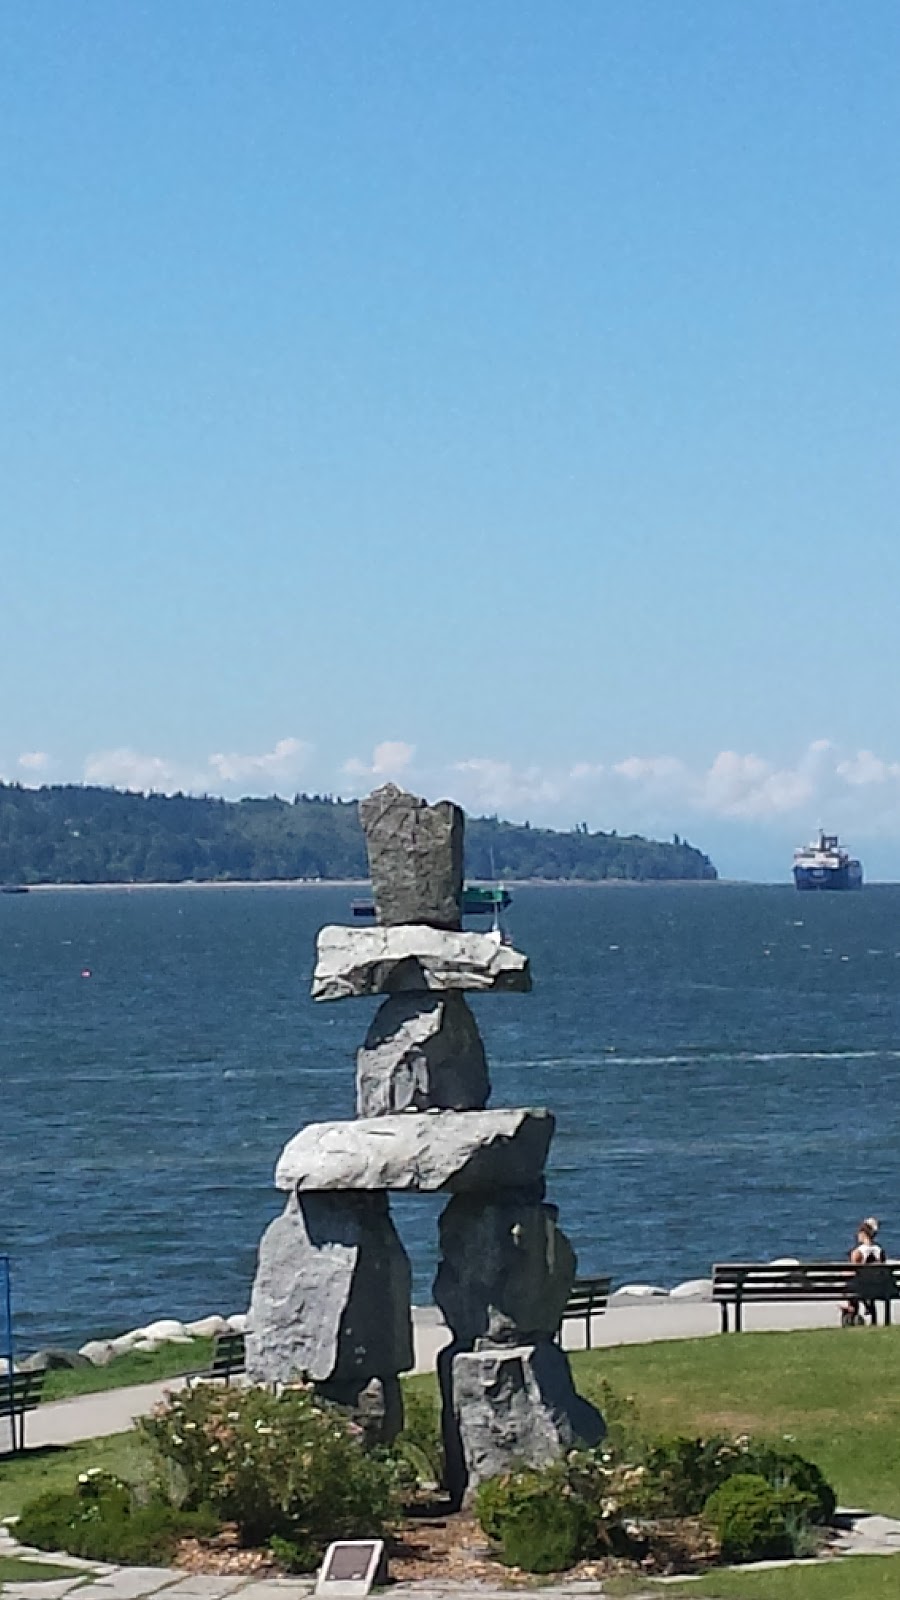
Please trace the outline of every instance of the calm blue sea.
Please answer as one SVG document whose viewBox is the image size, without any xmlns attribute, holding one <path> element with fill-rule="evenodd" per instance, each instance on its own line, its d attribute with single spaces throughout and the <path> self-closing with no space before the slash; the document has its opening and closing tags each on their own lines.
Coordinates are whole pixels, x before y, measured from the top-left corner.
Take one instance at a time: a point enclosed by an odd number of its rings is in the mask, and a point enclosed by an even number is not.
<svg viewBox="0 0 900 1600">
<path fill-rule="evenodd" d="M 699 886 L 517 889 L 512 914 L 514 940 L 533 957 L 535 993 L 475 1001 L 491 1058 L 495 1104 L 548 1104 L 558 1115 L 549 1186 L 584 1268 L 667 1285 L 707 1271 L 713 1258 L 844 1253 L 859 1215 L 879 1212 L 887 1245 L 900 1246 L 900 888 L 869 888 L 860 895 L 798 896 L 791 888 Z M 353 1058 L 376 1002 L 314 1006 L 307 997 L 315 930 L 324 921 L 348 920 L 348 889 L 227 888 L 37 893 L 0 899 L 0 1251 L 12 1256 L 18 1341 L 22 1347 L 117 1332 L 162 1315 L 191 1316 L 246 1307 L 258 1235 L 279 1207 L 270 1176 L 283 1142 L 307 1121 L 353 1114 Z M 407 1197 L 396 1209 L 415 1266 L 417 1299 L 429 1300 L 436 1204 Z"/>
</svg>

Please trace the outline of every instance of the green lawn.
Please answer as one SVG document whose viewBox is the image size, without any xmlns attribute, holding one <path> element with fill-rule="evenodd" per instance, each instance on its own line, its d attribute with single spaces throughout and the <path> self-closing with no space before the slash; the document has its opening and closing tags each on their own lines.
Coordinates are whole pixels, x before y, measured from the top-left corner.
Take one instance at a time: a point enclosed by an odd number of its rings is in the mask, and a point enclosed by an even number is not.
<svg viewBox="0 0 900 1600">
<path fill-rule="evenodd" d="M 643 1426 L 651 1432 L 749 1432 L 776 1440 L 788 1437 L 795 1448 L 815 1460 L 834 1484 L 841 1504 L 900 1517 L 900 1329 L 836 1329 L 782 1334 L 751 1334 L 574 1353 L 573 1362 L 577 1386 L 588 1397 L 606 1380 L 619 1397 L 633 1397 Z M 855 1558 L 823 1567 L 788 1568 L 773 1572 L 711 1574 L 699 1582 L 655 1587 L 658 1596 L 705 1596 L 717 1600 L 900 1600 L 900 1558 Z M 0 1516 L 16 1513 L 25 1501 L 47 1487 L 70 1484 L 77 1473 L 99 1465 L 131 1478 L 144 1476 L 141 1452 L 134 1435 L 121 1435 L 65 1449 L 28 1452 L 24 1458 L 0 1460 Z M 183 1346 L 148 1357 L 124 1357 L 107 1369 L 64 1375 L 67 1381 L 89 1379 L 96 1388 L 174 1375 L 175 1367 L 160 1362 L 196 1353 Z M 409 1380 L 412 1389 L 433 1391 L 434 1380 L 428 1377 Z M 645 1580 L 629 1592 L 648 1592 Z"/>
<path fill-rule="evenodd" d="M 840 1504 L 900 1517 L 900 1329 L 834 1329 L 807 1332 L 733 1335 L 573 1354 L 576 1386 L 589 1397 L 599 1380 L 606 1379 L 618 1396 L 633 1395 L 642 1421 L 652 1432 L 748 1432 L 778 1440 L 790 1435 L 797 1450 L 815 1460 L 835 1487 Z M 900 1568 L 897 1564 L 897 1595 L 900 1600 Z"/>
<path fill-rule="evenodd" d="M 26 1502 L 48 1489 L 71 1489 L 78 1474 L 96 1466 L 132 1479 L 143 1478 L 142 1463 L 147 1460 L 134 1433 L 125 1433 L 66 1447 L 29 1450 L 22 1456 L 0 1458 L 0 1518 L 18 1514 Z"/>
<path fill-rule="evenodd" d="M 660 1600 L 675 1596 L 680 1600 L 703 1597 L 707 1600 L 897 1600 L 900 1595 L 900 1557 L 853 1557 L 826 1566 L 785 1568 L 771 1571 L 745 1572 L 731 1571 L 708 1575 L 699 1581 L 682 1584 L 656 1585 L 655 1591 Z M 609 1590 L 611 1597 L 616 1592 L 614 1587 Z"/>
<path fill-rule="evenodd" d="M 59 1580 L 70 1577 L 86 1578 L 84 1570 L 43 1562 L 39 1562 L 25 1558 L 0 1556 L 0 1594 L 4 1583 L 46 1582 Z"/>
<path fill-rule="evenodd" d="M 211 1364 L 214 1340 L 197 1338 L 189 1345 L 165 1345 L 155 1353 L 130 1352 L 117 1358 L 105 1367 L 87 1367 L 70 1370 L 62 1369 L 49 1372 L 45 1379 L 44 1398 L 50 1401 L 117 1388 L 154 1382 L 167 1378 L 206 1369 Z"/>
</svg>

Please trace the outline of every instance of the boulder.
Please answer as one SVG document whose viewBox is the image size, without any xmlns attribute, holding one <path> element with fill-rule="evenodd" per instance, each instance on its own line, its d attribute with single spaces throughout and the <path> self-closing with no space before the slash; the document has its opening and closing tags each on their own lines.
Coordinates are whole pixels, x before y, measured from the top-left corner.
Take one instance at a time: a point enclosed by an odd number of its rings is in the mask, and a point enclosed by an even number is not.
<svg viewBox="0 0 900 1600">
<path fill-rule="evenodd" d="M 509 1344 L 529 1343 L 556 1335 L 575 1276 L 576 1256 L 568 1240 L 557 1225 L 557 1207 L 516 1198 L 492 1199 L 456 1194 L 443 1212 L 439 1226 L 441 1257 L 434 1285 L 434 1298 L 457 1342 L 470 1345 L 477 1340 Z"/>
<path fill-rule="evenodd" d="M 135 1329 L 122 1334 L 109 1341 L 111 1349 L 116 1357 L 129 1353 L 144 1335 L 144 1329 Z"/>
<path fill-rule="evenodd" d="M 232 1331 L 226 1318 L 216 1314 L 212 1314 L 185 1324 L 185 1332 L 193 1337 L 209 1339 Z"/>
<path fill-rule="evenodd" d="M 185 1337 L 185 1328 L 183 1323 L 175 1319 L 160 1319 L 138 1330 L 142 1339 L 164 1343 L 179 1340 Z"/>
<path fill-rule="evenodd" d="M 423 922 L 439 928 L 458 929 L 461 925 L 464 817 L 461 808 L 446 800 L 432 805 L 389 782 L 359 803 L 359 816 L 365 835 L 378 922 L 388 926 Z"/>
<path fill-rule="evenodd" d="M 543 1469 L 575 1446 L 596 1446 L 606 1433 L 601 1414 L 575 1391 L 566 1354 L 549 1340 L 515 1346 L 451 1354 L 440 1366 L 445 1387 L 445 1433 L 448 1425 L 452 1436 L 447 1440 L 448 1488 L 456 1505 L 483 1480 L 503 1474 L 516 1464 Z"/>
<path fill-rule="evenodd" d="M 386 1194 L 326 1194 L 292 1196 L 283 1215 L 272 1223 L 261 1240 L 246 1337 L 247 1372 L 252 1382 L 277 1383 L 303 1377 L 340 1387 L 346 1404 L 374 1377 L 388 1379 L 413 1366 L 409 1262 L 390 1217 Z"/>
<path fill-rule="evenodd" d="M 468 1112 L 439 1111 L 309 1125 L 287 1143 L 276 1166 L 275 1183 L 279 1189 L 298 1192 L 371 1190 L 481 1192 L 513 1187 L 530 1189 L 534 1198 L 542 1199 L 542 1174 L 554 1127 L 553 1115 L 547 1110 L 506 1109 Z"/>
<path fill-rule="evenodd" d="M 610 1297 L 610 1301 L 616 1301 L 640 1299 L 667 1298 L 669 1291 L 663 1287 L 639 1283 L 628 1283 L 622 1285 L 613 1292 Z"/>
<path fill-rule="evenodd" d="M 16 1370 L 23 1372 L 29 1372 L 59 1370 L 72 1370 L 89 1367 L 91 1363 L 86 1357 L 76 1352 L 61 1347 L 47 1347 L 37 1351 L 18 1362 Z"/>
<path fill-rule="evenodd" d="M 379 994 L 421 993 L 430 991 L 527 992 L 532 988 L 528 958 L 504 943 L 493 933 L 452 931 L 423 926 L 357 928 L 341 925 L 327 925 L 320 930 L 311 993 L 315 1000 L 328 1001 Z"/>
<path fill-rule="evenodd" d="M 690 1302 L 701 1302 L 712 1301 L 712 1280 L 707 1278 L 699 1278 L 697 1279 L 687 1280 L 679 1284 L 670 1291 L 669 1299 Z"/>
<path fill-rule="evenodd" d="M 239 1333 L 247 1333 L 249 1326 L 249 1315 L 245 1312 L 230 1314 L 226 1319 L 228 1330 Z"/>
<path fill-rule="evenodd" d="M 105 1340 L 92 1340 L 87 1342 L 79 1348 L 78 1354 L 85 1358 L 93 1366 L 106 1366 L 115 1358 L 115 1352 L 110 1342 Z"/>
<path fill-rule="evenodd" d="M 364 1118 L 411 1110 L 445 1109 L 464 1110 L 482 1109 L 491 1093 L 485 1051 L 474 1016 L 461 993 L 442 995 L 393 996 L 384 1002 L 376 1014 L 357 1057 L 357 1115 Z"/>
<path fill-rule="evenodd" d="M 163 1346 L 162 1341 L 147 1337 L 143 1337 L 135 1342 L 132 1347 L 133 1351 L 143 1354 L 154 1354 L 160 1350 Z"/>
</svg>

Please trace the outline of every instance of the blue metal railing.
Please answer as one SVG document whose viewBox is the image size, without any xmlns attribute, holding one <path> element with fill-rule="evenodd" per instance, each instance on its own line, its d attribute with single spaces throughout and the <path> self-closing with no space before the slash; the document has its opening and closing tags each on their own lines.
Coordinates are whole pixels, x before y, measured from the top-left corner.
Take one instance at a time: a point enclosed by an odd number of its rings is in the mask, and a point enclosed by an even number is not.
<svg viewBox="0 0 900 1600">
<path fill-rule="evenodd" d="M 10 1380 L 7 1391 L 10 1438 L 10 1444 L 14 1453 L 18 1447 L 15 1408 L 13 1394 L 12 1376 L 14 1369 L 13 1350 L 11 1275 L 9 1257 L 5 1255 L 0 1255 L 0 1346 L 6 1361 L 6 1371 Z"/>
</svg>

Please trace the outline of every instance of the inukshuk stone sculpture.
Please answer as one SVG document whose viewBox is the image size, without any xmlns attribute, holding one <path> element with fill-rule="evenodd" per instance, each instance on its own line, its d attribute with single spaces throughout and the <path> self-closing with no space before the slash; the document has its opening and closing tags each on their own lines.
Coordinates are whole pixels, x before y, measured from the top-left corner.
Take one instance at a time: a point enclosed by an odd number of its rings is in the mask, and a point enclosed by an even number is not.
<svg viewBox="0 0 900 1600">
<path fill-rule="evenodd" d="M 448 801 L 433 806 L 388 784 L 361 802 L 378 923 L 375 928 L 325 927 L 320 931 L 312 990 L 317 1001 L 385 994 L 357 1058 L 357 1121 L 309 1125 L 288 1142 L 276 1166 L 276 1186 L 289 1194 L 285 1214 L 271 1225 L 261 1243 L 247 1339 L 248 1373 L 258 1381 L 285 1381 L 304 1373 L 330 1398 L 377 1412 L 383 1438 L 396 1434 L 402 1419 L 398 1374 L 413 1366 L 408 1260 L 390 1219 L 389 1191 L 447 1192 L 451 1197 L 440 1221 L 441 1257 L 433 1292 L 453 1337 L 439 1359 L 448 1490 L 458 1504 L 466 1489 L 518 1462 L 545 1465 L 575 1442 L 596 1443 L 605 1431 L 599 1412 L 575 1394 L 566 1357 L 554 1340 L 575 1274 L 575 1256 L 545 1198 L 544 1169 L 555 1122 L 546 1109 L 485 1109 L 490 1090 L 485 1051 L 464 992 L 528 991 L 532 987 L 527 959 L 495 935 L 462 931 L 463 815 Z"/>
</svg>

